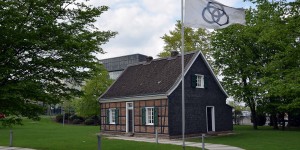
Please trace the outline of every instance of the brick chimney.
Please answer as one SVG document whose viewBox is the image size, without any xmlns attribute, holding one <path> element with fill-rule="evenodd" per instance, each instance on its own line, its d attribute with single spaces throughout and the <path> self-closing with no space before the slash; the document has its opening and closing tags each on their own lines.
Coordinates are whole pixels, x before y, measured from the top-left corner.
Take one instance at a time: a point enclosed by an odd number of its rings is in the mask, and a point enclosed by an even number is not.
<svg viewBox="0 0 300 150">
<path fill-rule="evenodd" d="M 171 52 L 171 57 L 175 57 L 178 56 L 179 52 L 175 50 L 174 50 L 172 51 Z"/>
<path fill-rule="evenodd" d="M 153 57 L 152 56 L 148 56 L 146 59 L 147 62 L 151 62 L 153 59 Z"/>
</svg>

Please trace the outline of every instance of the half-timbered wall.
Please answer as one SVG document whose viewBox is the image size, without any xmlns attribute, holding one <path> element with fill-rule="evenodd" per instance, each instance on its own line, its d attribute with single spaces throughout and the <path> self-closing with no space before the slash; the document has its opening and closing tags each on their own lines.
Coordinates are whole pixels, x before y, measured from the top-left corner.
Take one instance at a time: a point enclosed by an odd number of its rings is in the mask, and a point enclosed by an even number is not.
<svg viewBox="0 0 300 150">
<path fill-rule="evenodd" d="M 158 100 L 151 100 L 137 101 L 133 101 L 134 107 L 134 133 L 155 133 L 155 128 L 156 128 L 159 134 L 168 134 L 168 104 L 167 99 L 160 99 Z M 126 132 L 126 102 L 113 102 L 109 103 L 101 103 L 101 131 L 105 131 Z M 142 108 L 144 107 L 156 107 L 158 110 L 158 124 L 157 126 L 151 125 L 142 125 Z M 106 115 L 107 110 L 111 108 L 115 108 L 119 110 L 118 124 L 110 124 L 107 122 Z M 126 101 L 129 102 L 131 101 Z"/>
</svg>

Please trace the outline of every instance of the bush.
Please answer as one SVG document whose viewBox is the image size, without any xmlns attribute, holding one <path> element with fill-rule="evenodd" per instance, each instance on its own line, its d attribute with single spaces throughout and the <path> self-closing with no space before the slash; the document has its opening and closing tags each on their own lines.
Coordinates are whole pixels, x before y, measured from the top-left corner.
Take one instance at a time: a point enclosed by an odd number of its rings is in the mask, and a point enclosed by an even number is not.
<svg viewBox="0 0 300 150">
<path fill-rule="evenodd" d="M 72 124 L 81 124 L 82 122 L 82 120 L 78 119 L 74 119 L 72 122 Z"/>
<path fill-rule="evenodd" d="M 266 123 L 266 115 L 264 114 L 257 114 L 257 125 L 260 126 L 264 126 Z"/>
<path fill-rule="evenodd" d="M 74 119 L 78 119 L 80 118 L 76 115 L 72 115 L 71 117 L 70 115 L 70 119 L 69 117 L 70 121 L 73 121 Z"/>
<path fill-rule="evenodd" d="M 60 114 L 56 116 L 56 122 L 62 123 L 63 121 L 63 115 Z"/>
<path fill-rule="evenodd" d="M 90 118 L 97 121 L 101 120 L 100 119 L 100 117 L 96 115 L 95 115 L 91 117 Z"/>
<path fill-rule="evenodd" d="M 72 115 L 69 113 L 65 113 L 65 119 L 70 119 L 68 118 Z"/>
<path fill-rule="evenodd" d="M 87 125 L 94 125 L 95 124 L 95 120 L 90 118 L 89 118 L 85 120 L 84 124 Z"/>
<path fill-rule="evenodd" d="M 79 116 L 75 115 L 72 115 L 72 117 L 71 115 L 69 119 L 72 121 L 75 119 L 79 119 L 83 121 L 83 118 Z"/>
</svg>

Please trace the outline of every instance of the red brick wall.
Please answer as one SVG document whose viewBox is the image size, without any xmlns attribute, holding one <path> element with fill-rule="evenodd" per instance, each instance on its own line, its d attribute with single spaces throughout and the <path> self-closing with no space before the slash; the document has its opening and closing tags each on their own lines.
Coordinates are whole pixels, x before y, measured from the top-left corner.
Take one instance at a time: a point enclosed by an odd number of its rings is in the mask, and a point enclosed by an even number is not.
<svg viewBox="0 0 300 150">
<path fill-rule="evenodd" d="M 152 125 L 142 125 L 142 120 L 141 111 L 143 107 L 154 107 L 154 106 L 158 108 L 158 124 L 157 129 L 159 134 L 168 134 L 168 104 L 167 99 L 160 99 L 158 100 L 153 100 L 137 101 L 133 101 L 134 105 L 134 132 L 137 133 L 155 133 L 155 127 Z M 109 131 L 126 132 L 126 102 L 113 102 L 111 103 L 101 103 L 101 129 L 104 131 Z M 106 122 L 106 110 L 110 108 L 118 108 L 119 110 L 119 124 L 117 125 L 111 125 L 107 123 Z"/>
</svg>

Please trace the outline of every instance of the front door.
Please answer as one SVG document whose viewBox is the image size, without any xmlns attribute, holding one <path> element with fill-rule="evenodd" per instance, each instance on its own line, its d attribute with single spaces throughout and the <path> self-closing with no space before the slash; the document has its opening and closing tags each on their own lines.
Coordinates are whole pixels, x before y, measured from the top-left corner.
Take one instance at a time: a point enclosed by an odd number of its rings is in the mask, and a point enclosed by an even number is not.
<svg viewBox="0 0 300 150">
<path fill-rule="evenodd" d="M 132 115 L 133 110 L 129 109 L 128 112 L 128 132 L 133 132 L 132 127 L 133 129 L 133 116 L 132 118 L 133 113 Z"/>
<path fill-rule="evenodd" d="M 210 132 L 215 131 L 215 116 L 214 107 L 212 106 L 207 106 L 206 109 L 206 116 L 207 128 L 207 132 Z"/>
<path fill-rule="evenodd" d="M 133 109 L 134 110 L 133 106 L 133 102 L 127 102 L 126 105 L 126 132 L 130 133 L 134 133 L 134 113 Z"/>
</svg>

